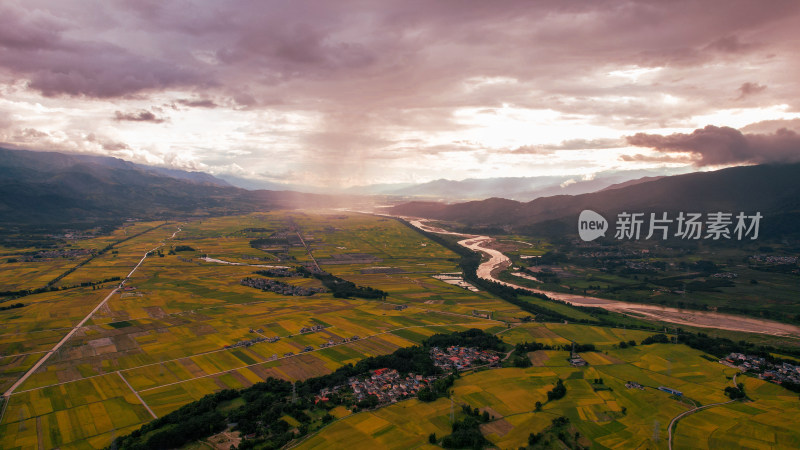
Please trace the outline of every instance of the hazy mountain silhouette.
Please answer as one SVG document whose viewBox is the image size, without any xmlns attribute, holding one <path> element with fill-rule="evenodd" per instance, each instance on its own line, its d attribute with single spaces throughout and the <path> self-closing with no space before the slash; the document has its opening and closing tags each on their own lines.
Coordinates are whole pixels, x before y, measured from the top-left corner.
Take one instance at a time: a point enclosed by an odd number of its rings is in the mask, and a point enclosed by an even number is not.
<svg viewBox="0 0 800 450">
<path fill-rule="evenodd" d="M 56 223 L 122 220 L 129 218 L 146 218 L 181 217 L 214 213 L 240 213 L 258 210 L 299 206 L 330 205 L 331 199 L 323 196 L 291 192 L 251 191 L 233 187 L 209 174 L 146 166 L 132 163 L 116 158 L 18 150 L 0 149 L 0 223 Z"/>
<path fill-rule="evenodd" d="M 764 223 L 774 232 L 798 232 L 794 219 L 800 216 L 800 164 L 735 167 L 711 172 L 700 172 L 671 176 L 582 195 L 562 195 L 539 198 L 526 203 L 496 198 L 479 201 L 447 205 L 433 202 L 411 202 L 391 208 L 391 213 L 454 221 L 474 227 L 504 227 L 516 230 L 564 233 L 575 229 L 580 210 L 590 209 L 610 217 L 620 212 L 726 212 L 737 213 L 741 211 L 751 213 L 760 212 L 766 216 Z"/>
<path fill-rule="evenodd" d="M 299 184 L 289 184 L 270 181 L 243 178 L 225 174 L 218 176 L 232 185 L 246 189 L 291 190 L 301 192 L 329 194 L 334 192 L 347 195 L 376 195 L 417 198 L 432 201 L 462 201 L 477 200 L 498 197 L 520 201 L 529 201 L 540 197 L 558 195 L 574 195 L 593 192 L 615 185 L 652 177 L 686 172 L 686 167 L 677 169 L 608 171 L 597 173 L 591 178 L 585 179 L 579 176 L 550 176 L 477 178 L 458 180 L 440 179 L 422 183 L 392 183 L 361 185 L 340 189 Z"/>
</svg>

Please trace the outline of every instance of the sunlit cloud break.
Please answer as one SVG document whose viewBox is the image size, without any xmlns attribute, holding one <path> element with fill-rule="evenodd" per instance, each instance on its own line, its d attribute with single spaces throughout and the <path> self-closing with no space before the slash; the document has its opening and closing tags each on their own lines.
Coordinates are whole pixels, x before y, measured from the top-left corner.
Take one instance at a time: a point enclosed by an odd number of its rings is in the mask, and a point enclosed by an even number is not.
<svg viewBox="0 0 800 450">
<path fill-rule="evenodd" d="M 549 2 L 393 1 L 369 3 L 312 1 L 251 3 L 11 1 L 0 4 L 0 144 L 9 147 L 110 155 L 144 163 L 289 184 L 340 187 L 363 184 L 509 176 L 582 175 L 608 170 L 742 164 L 797 160 L 798 74 L 800 65 L 797 23 L 800 7 L 796 1 L 652 2 L 645 1 Z M 741 130 L 767 121 L 780 124 L 767 132 Z"/>
</svg>

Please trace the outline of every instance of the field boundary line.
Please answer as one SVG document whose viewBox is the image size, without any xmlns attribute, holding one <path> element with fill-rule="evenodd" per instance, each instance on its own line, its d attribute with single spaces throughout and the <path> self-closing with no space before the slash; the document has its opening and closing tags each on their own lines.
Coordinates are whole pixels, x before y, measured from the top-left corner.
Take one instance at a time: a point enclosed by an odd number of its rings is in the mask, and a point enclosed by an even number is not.
<svg viewBox="0 0 800 450">
<path fill-rule="evenodd" d="M 319 348 L 309 351 L 289 356 L 285 356 L 269 361 L 259 362 L 221 371 L 215 373 L 203 375 L 186 380 L 182 380 L 141 390 L 140 392 L 145 392 L 157 389 L 193 381 L 199 379 L 215 376 L 272 362 L 290 358 L 294 358 L 300 356 L 317 352 L 338 346 L 346 345 L 359 342 L 365 340 L 375 338 L 387 334 L 393 334 L 393 332 L 405 329 L 456 326 L 479 325 L 491 325 L 491 323 L 485 322 L 477 322 L 473 323 L 444 324 L 438 325 L 419 325 L 399 328 L 367 336 L 356 341 L 339 343 L 325 348 Z"/>
<path fill-rule="evenodd" d="M 38 354 L 42 353 L 46 353 L 49 351 L 47 350 L 42 350 L 40 351 L 30 352 L 26 353 L 14 354 L 4 355 L 0 356 L 0 357 L 4 358 L 15 357 L 26 356 Z"/>
<path fill-rule="evenodd" d="M 144 262 L 150 253 L 165 245 L 166 237 L 153 249 L 145 253 L 139 262 L 119 284 L 115 289 L 114 289 L 69 332 L 30 369 L 7 390 L 2 396 L 9 400 L 14 391 L 21 385 L 37 370 L 55 353 L 101 308 L 120 290 L 133 274 Z M 177 231 L 172 234 L 171 239 L 182 229 L 179 226 Z"/>
<path fill-rule="evenodd" d="M 67 329 L 69 329 L 72 327 L 60 327 L 58 328 L 54 328 L 41 330 L 23 331 L 18 332 L 4 333 L 0 334 L 0 337 L 4 336 L 8 336 L 39 333 L 45 332 L 56 331 Z"/>
<path fill-rule="evenodd" d="M 422 311 L 429 313 L 457 316 L 471 318 L 475 318 L 483 320 L 488 320 L 494 322 L 500 323 L 507 324 L 508 322 L 496 319 L 479 317 L 477 316 L 459 313 L 443 310 L 439 310 L 426 308 Z M 383 302 L 386 303 L 393 304 L 388 302 Z"/>
<path fill-rule="evenodd" d="M 160 365 L 165 363 L 178 361 L 195 357 L 233 350 L 233 348 L 229 349 L 221 348 L 168 360 L 160 361 L 118 370 L 121 372 L 131 371 L 147 367 Z M 373 335 L 366 336 L 361 339 L 367 339 L 385 334 L 391 334 L 396 331 L 413 328 L 443 327 L 452 325 L 465 326 L 476 324 L 491 325 L 485 320 L 494 320 L 492 319 L 481 319 L 485 322 L 476 322 L 447 324 L 417 325 L 397 328 Z M 15 392 L 11 395 L 17 395 L 38 390 L 105 376 L 111 375 L 114 372 L 107 372 L 88 376 L 73 380 L 33 388 Z M 281 357 L 275 360 L 268 360 L 212 374 L 172 383 L 175 384 L 207 376 L 223 374 L 228 372 L 284 359 L 301 355 L 297 355 Z M 158 388 L 163 386 L 157 386 L 150 388 L 144 389 L 140 392 Z M 348 344 L 343 342 L 327 348 Z M 301 333 L 296 335 L 312 334 L 310 333 Z M 279 336 L 286 339 L 289 336 Z M 316 349 L 312 351 L 324 350 L 322 349 Z M 258 342 L 256 345 L 262 344 Z"/>
<path fill-rule="evenodd" d="M 116 371 L 117 375 L 119 376 L 135 395 L 139 399 L 143 406 L 144 406 L 154 419 L 158 419 L 158 417 L 147 404 L 144 400 L 139 394 L 130 384 L 120 372 L 121 371 Z"/>
</svg>

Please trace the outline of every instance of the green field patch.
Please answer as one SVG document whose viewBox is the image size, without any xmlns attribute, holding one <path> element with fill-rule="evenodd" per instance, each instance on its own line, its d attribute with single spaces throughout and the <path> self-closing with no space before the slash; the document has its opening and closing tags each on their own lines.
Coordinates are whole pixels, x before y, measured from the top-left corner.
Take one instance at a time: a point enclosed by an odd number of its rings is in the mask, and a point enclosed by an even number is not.
<svg viewBox="0 0 800 450">
<path fill-rule="evenodd" d="M 364 358 L 364 354 L 355 349 L 350 346 L 344 345 L 340 345 L 338 346 L 322 349 L 318 353 L 323 356 L 329 358 L 338 363 L 343 364 L 359 360 Z"/>
<path fill-rule="evenodd" d="M 420 331 L 422 330 L 409 329 L 393 330 L 391 333 L 413 342 L 420 343 L 424 340 L 428 338 L 431 334 L 425 334 Z"/>
<path fill-rule="evenodd" d="M 243 352 L 245 351 L 239 350 L 238 349 L 231 352 L 232 354 L 248 365 L 253 364 L 255 364 L 257 361 L 248 355 Z"/>
</svg>

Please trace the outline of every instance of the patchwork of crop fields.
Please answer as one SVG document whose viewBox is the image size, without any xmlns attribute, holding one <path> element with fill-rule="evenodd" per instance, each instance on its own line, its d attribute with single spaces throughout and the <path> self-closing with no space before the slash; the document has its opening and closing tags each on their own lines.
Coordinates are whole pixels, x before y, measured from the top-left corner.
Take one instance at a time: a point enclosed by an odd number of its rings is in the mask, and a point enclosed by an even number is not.
<svg viewBox="0 0 800 450">
<path fill-rule="evenodd" d="M 118 281 L 80 287 L 80 283 L 94 283 L 113 277 L 124 278 L 145 254 L 163 242 L 159 252 L 150 255 L 121 289 L 11 395 L 0 425 L 0 448 L 103 448 L 116 436 L 126 434 L 156 417 L 220 389 L 245 387 L 271 376 L 294 380 L 328 373 L 341 365 L 417 343 L 434 333 L 479 328 L 495 331 L 506 329 L 502 320 L 524 315 L 519 309 L 485 293 L 468 291 L 431 278 L 437 273 L 458 271 L 458 256 L 395 221 L 358 214 L 290 212 L 207 219 L 186 223 L 137 223 L 103 237 L 70 241 L 71 247 L 92 250 L 99 254 L 13 262 L 7 260 L 36 249 L 4 249 L 0 272 L 0 290 L 38 289 L 75 267 L 53 284 L 54 290 L 20 297 L 24 307 L 0 312 L 0 389 L 5 392 L 114 289 Z M 269 265 L 294 267 L 312 260 L 296 235 L 298 231 L 323 269 L 353 283 L 387 291 L 387 301 L 335 298 L 327 292 L 310 296 L 289 296 L 257 290 L 240 284 L 240 280 Z M 295 286 L 323 287 L 315 278 L 274 278 Z M 225 349 L 237 341 L 280 336 L 281 340 Z M 254 248 L 249 241 L 274 237 L 274 248 Z M 355 336 L 360 339 L 326 348 L 319 345 Z M 493 320 L 474 316 L 475 309 L 493 311 Z M 300 334 L 301 328 L 322 324 L 323 331 Z M 307 345 L 315 350 L 302 353 Z M 96 252 L 113 244 L 109 251 Z"/>
<path fill-rule="evenodd" d="M 507 368 L 488 370 L 463 376 L 456 381 L 453 390 L 456 420 L 463 417 L 460 406 L 465 404 L 490 413 L 495 419 L 481 426 L 482 433 L 498 448 L 516 448 L 527 445 L 529 434 L 543 431 L 555 417 L 565 416 L 598 448 L 667 448 L 667 427 L 673 417 L 690 408 L 656 387 L 668 386 L 682 391 L 686 397 L 703 404 L 727 401 L 723 393 L 735 370 L 701 357 L 702 353 L 680 345 L 654 344 L 623 349 L 609 347 L 603 352 L 582 354 L 592 364 L 578 369 L 567 364 L 567 351 L 547 351 L 550 363 L 525 369 Z M 731 404 L 705 410 L 682 420 L 675 429 L 675 448 L 797 448 L 800 443 L 800 434 L 794 421 L 780 418 L 797 418 L 800 410 L 796 395 L 777 386 L 755 378 L 739 375 L 736 381 L 743 382 L 752 402 Z M 428 434 L 433 433 L 440 437 L 450 434 L 450 399 L 443 398 L 431 403 L 421 403 L 415 398 L 373 411 L 358 413 L 338 420 L 294 448 L 323 449 L 344 444 L 366 448 L 424 448 L 428 446 Z M 558 377 L 563 380 L 568 392 L 564 398 L 547 402 L 547 392 L 553 388 Z M 625 383 L 630 380 L 641 383 L 645 389 L 627 389 Z M 605 330 L 584 328 L 576 330 L 590 335 Z M 535 411 L 536 401 L 543 403 L 541 411 Z M 532 325 L 531 330 L 543 330 L 544 326 Z M 593 382 L 599 377 L 603 380 L 601 387 Z M 558 327 L 556 333 L 571 327 Z"/>
<path fill-rule="evenodd" d="M 509 344 L 535 342 L 558 347 L 575 342 L 595 345 L 597 351 L 581 354 L 591 365 L 579 369 L 569 366 L 567 350 L 545 350 L 529 353 L 532 368 L 504 368 L 461 376 L 452 390 L 457 412 L 461 403 L 486 410 L 497 419 L 482 426 L 484 434 L 500 448 L 516 448 L 527 443 L 528 434 L 543 430 L 557 416 L 569 417 L 582 434 L 601 447 L 665 448 L 669 420 L 690 407 L 655 388 L 664 385 L 683 391 L 687 397 L 701 404 L 720 402 L 734 372 L 686 347 L 663 344 L 618 348 L 619 342 L 640 341 L 652 333 L 593 325 L 521 323 L 515 319 L 529 314 L 484 292 L 473 292 L 436 280 L 433 275 L 459 271 L 457 255 L 394 220 L 355 213 L 291 211 L 205 219 L 186 223 L 134 223 L 107 236 L 70 241 L 71 249 L 95 250 L 95 254 L 21 261 L 37 249 L 0 249 L 0 291 L 36 290 L 52 282 L 53 289 L 18 298 L 25 307 L 0 311 L 0 391 L 4 392 L 33 367 L 119 284 L 113 277 L 125 278 L 147 252 L 156 248 L 118 291 L 54 354 L 14 390 L 0 420 L 0 448 L 102 448 L 145 423 L 220 389 L 247 387 L 268 377 L 296 380 L 326 374 L 343 365 L 418 343 L 435 333 L 479 328 L 496 334 Z M 739 376 L 753 402 L 708 409 L 682 420 L 675 430 L 678 447 L 729 447 L 735 442 L 758 448 L 800 446 L 800 434 L 779 417 L 799 417 L 796 395 L 760 380 Z M 426 447 L 429 433 L 450 434 L 450 400 L 422 403 L 414 399 L 356 415 L 341 406 L 332 414 L 338 419 L 299 444 L 303 448 L 355 447 L 386 448 Z M 297 267 L 315 261 L 327 272 L 357 284 L 388 292 L 387 301 L 338 298 L 329 293 L 290 297 L 241 285 L 241 280 L 268 266 Z M 299 287 L 323 288 L 317 278 L 272 277 L 276 281 Z M 558 378 L 565 380 L 568 396 L 553 402 L 544 401 Z M 643 390 L 625 388 L 627 379 L 649 386 Z M 491 320 L 473 315 L 474 310 L 491 312 Z M 596 390 L 595 378 L 603 378 L 606 389 Z M 324 328 L 304 333 L 301 329 L 316 325 Z M 224 348 L 249 339 L 257 343 Z M 544 403 L 541 411 L 533 412 L 536 401 Z"/>
</svg>

